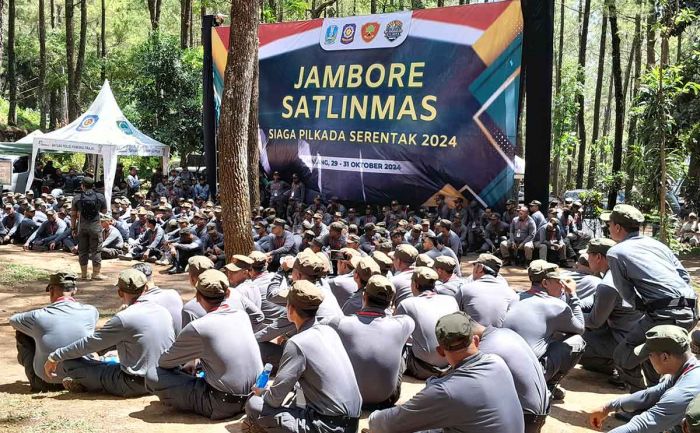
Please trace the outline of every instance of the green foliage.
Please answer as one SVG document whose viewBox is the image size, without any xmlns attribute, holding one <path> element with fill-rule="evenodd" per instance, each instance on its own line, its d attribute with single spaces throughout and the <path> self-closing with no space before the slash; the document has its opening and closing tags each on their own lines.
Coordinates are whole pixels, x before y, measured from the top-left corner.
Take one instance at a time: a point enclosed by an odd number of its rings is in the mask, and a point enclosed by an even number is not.
<svg viewBox="0 0 700 433">
<path fill-rule="evenodd" d="M 552 117 L 553 139 L 552 151 L 554 155 L 558 154 L 563 159 L 568 157 L 578 143 L 576 131 L 576 117 L 578 106 L 576 102 L 576 98 L 582 90 L 580 83 L 577 79 L 578 69 L 576 65 L 572 64 L 563 65 L 562 74 L 562 82 L 560 94 L 554 96 Z"/>
</svg>

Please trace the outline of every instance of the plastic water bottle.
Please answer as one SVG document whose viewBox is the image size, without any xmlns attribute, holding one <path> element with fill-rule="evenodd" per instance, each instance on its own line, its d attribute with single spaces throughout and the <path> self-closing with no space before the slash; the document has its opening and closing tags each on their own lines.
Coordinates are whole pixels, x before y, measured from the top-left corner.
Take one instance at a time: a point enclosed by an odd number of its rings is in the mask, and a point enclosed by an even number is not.
<svg viewBox="0 0 700 433">
<path fill-rule="evenodd" d="M 119 358 L 116 356 L 105 356 L 102 358 L 102 362 L 103 362 L 110 365 L 115 365 L 119 364 Z"/>
<path fill-rule="evenodd" d="M 206 377 L 206 375 L 204 370 L 201 370 L 196 372 L 196 377 L 202 379 Z"/>
<path fill-rule="evenodd" d="M 265 365 L 263 370 L 258 377 L 256 381 L 256 387 L 260 389 L 264 389 L 267 385 L 273 366 L 269 363 L 265 364 Z"/>
</svg>

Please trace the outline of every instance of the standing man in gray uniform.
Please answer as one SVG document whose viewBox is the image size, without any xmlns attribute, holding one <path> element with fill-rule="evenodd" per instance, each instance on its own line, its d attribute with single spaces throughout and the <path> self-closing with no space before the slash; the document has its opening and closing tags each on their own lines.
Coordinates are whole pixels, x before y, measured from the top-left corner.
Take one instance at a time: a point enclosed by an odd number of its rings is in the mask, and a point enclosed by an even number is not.
<svg viewBox="0 0 700 433">
<path fill-rule="evenodd" d="M 73 392 L 101 392 L 124 397 L 133 397 L 147 394 L 144 382 L 146 377 L 153 378 L 159 357 L 173 344 L 174 334 L 171 317 L 164 308 L 154 302 L 138 300 L 146 288 L 147 280 L 144 274 L 134 269 L 126 269 L 120 273 L 117 284 L 118 295 L 127 307 L 120 311 L 92 335 L 84 337 L 66 346 L 57 349 L 49 355 L 44 367 L 47 376 L 52 377 L 61 362 L 66 373 L 63 383 L 65 388 Z M 119 358 L 119 364 L 109 364 L 80 357 L 116 346 Z"/>
<path fill-rule="evenodd" d="M 399 306 L 402 301 L 412 296 L 411 285 L 413 270 L 413 266 L 419 253 L 415 247 L 407 244 L 402 244 L 395 249 L 393 259 L 393 265 L 394 273 L 391 281 L 396 291 L 395 298 L 393 302 L 395 309 Z"/>
<path fill-rule="evenodd" d="M 405 299 L 396 309 L 396 314 L 406 314 L 414 320 L 415 326 L 412 336 L 411 343 L 407 348 L 407 374 L 417 379 L 424 380 L 431 376 L 441 376 L 448 370 L 449 365 L 445 358 L 438 353 L 437 349 L 438 343 L 435 336 L 435 325 L 439 318 L 459 310 L 458 304 L 452 296 L 436 294 L 435 285 L 438 277 L 435 271 L 426 267 L 417 267 L 413 273 L 412 278 L 412 289 L 413 297 Z"/>
<path fill-rule="evenodd" d="M 357 289 L 349 299 L 343 305 L 342 310 L 343 314 L 347 316 L 354 314 L 361 310 L 363 307 L 364 291 L 367 284 L 373 275 L 380 275 L 380 268 L 372 258 L 368 257 L 362 257 L 358 256 L 352 258 L 351 266 L 354 268 L 353 275 L 353 280 L 356 285 Z M 392 300 L 394 294 L 392 285 Z"/>
<path fill-rule="evenodd" d="M 472 321 L 473 333 L 480 338 L 479 349 L 482 353 L 497 355 L 504 360 L 513 377 L 514 382 L 523 413 L 525 428 L 525 433 L 538 433 L 543 426 L 550 411 L 551 394 L 548 389 L 539 361 L 523 338 L 513 331 L 506 328 L 496 328 L 492 326 L 485 327 L 476 322 Z"/>
<path fill-rule="evenodd" d="M 296 280 L 289 291 L 287 299 L 287 315 L 296 328 L 298 333 L 288 340 L 285 346 L 280 366 L 273 385 L 267 389 L 252 388 L 255 395 L 249 399 L 246 405 L 247 423 L 252 424 L 252 428 L 260 428 L 269 433 L 341 432 L 353 433 L 357 431 L 362 401 L 351 362 L 337 333 L 329 326 L 317 323 L 316 314 L 324 298 L 322 290 L 310 281 Z M 293 391 L 298 381 L 299 389 L 296 395 L 298 404 L 301 391 L 306 407 L 283 405 L 289 393 Z"/>
<path fill-rule="evenodd" d="M 214 420 L 229 418 L 242 412 L 249 393 L 262 369 L 260 352 L 247 316 L 243 311 L 233 309 L 225 303 L 230 291 L 227 278 L 222 272 L 213 269 L 203 272 L 198 278 L 196 299 L 208 313 L 203 317 L 189 323 L 178 336 L 172 346 L 160 357 L 156 381 L 146 381 L 146 386 L 162 401 L 178 410 L 194 412 Z M 198 359 L 204 372 L 204 378 L 197 377 L 193 368 L 176 369 L 191 362 Z"/>
<path fill-rule="evenodd" d="M 369 419 L 369 430 L 373 433 L 395 433 L 425 431 L 497 433 L 520 433 L 524 431 L 523 417 L 513 378 L 504 361 L 497 356 L 479 352 L 479 338 L 474 335 L 469 317 L 461 311 L 441 317 L 434 329 L 439 346 L 437 350 L 444 356 L 451 367 L 449 372 L 443 377 L 428 380 L 424 389 L 407 402 L 392 408 L 373 412 Z"/>
<path fill-rule="evenodd" d="M 349 316 L 332 318 L 327 324 L 338 333 L 353 366 L 358 385 L 362 398 L 364 410 L 382 409 L 393 406 L 400 397 L 402 378 L 406 366 L 402 354 L 405 345 L 415 326 L 411 317 L 401 315 L 395 316 L 387 315 L 386 311 L 390 305 L 394 295 L 393 286 L 387 278 L 380 275 L 374 275 L 369 279 L 361 293 L 362 309 Z"/>
<path fill-rule="evenodd" d="M 46 288 L 51 304 L 43 308 L 13 315 L 9 320 L 10 326 L 15 329 L 18 355 L 17 360 L 24 368 L 32 392 L 44 392 L 64 389 L 61 383 L 63 377 L 62 370 L 57 372 L 58 376 L 49 376 L 45 374 L 43 366 L 51 352 L 72 342 L 92 334 L 94 331 L 99 314 L 95 307 L 77 302 L 73 297 L 77 289 L 76 284 L 77 275 L 66 272 L 60 272 L 50 275 L 49 282 Z"/>
<path fill-rule="evenodd" d="M 589 424 L 596 429 L 602 428 L 603 421 L 612 413 L 622 411 L 629 413 L 638 413 L 626 424 L 608 431 L 611 433 L 627 433 L 680 432 L 682 423 L 687 407 L 700 392 L 700 363 L 689 349 L 689 338 L 686 330 L 675 325 L 658 325 L 646 332 L 646 342 L 634 349 L 635 354 L 644 359 L 648 358 L 659 376 L 663 376 L 661 382 L 654 386 L 619 398 L 604 405 L 590 414 Z"/>
<path fill-rule="evenodd" d="M 146 276 L 147 280 L 146 288 L 143 294 L 139 297 L 139 301 L 147 300 L 154 302 L 167 310 L 172 318 L 175 335 L 179 334 L 182 328 L 182 317 L 183 303 L 180 295 L 175 289 L 163 289 L 157 286 L 153 280 L 152 269 L 151 265 L 147 263 L 137 263 L 131 267 L 141 272 Z"/>
<path fill-rule="evenodd" d="M 634 207 L 625 204 L 616 206 L 611 213 L 601 215 L 601 219 L 607 222 L 610 232 L 610 237 L 619 243 L 608 250 L 607 259 L 614 286 L 620 293 L 622 298 L 644 314 L 632 332 L 627 336 L 624 346 L 618 348 L 615 357 L 621 376 L 634 375 L 635 368 L 641 364 L 649 384 L 655 384 L 658 380 L 658 376 L 650 364 L 634 354 L 633 348 L 644 342 L 645 332 L 654 326 L 662 324 L 673 324 L 689 331 L 693 329 L 697 322 L 697 297 L 690 285 L 690 277 L 687 271 L 667 246 L 649 237 L 639 234 L 639 226 L 644 220 L 643 214 Z M 629 383 L 634 389 L 635 383 Z"/>
<path fill-rule="evenodd" d="M 82 192 L 73 198 L 71 213 L 71 227 L 73 238 L 78 241 L 78 248 L 79 262 L 81 269 L 81 279 L 85 280 L 88 276 L 87 272 L 89 261 L 92 260 L 92 280 L 100 280 L 104 279 L 100 274 L 101 266 L 102 229 L 100 225 L 100 213 L 106 212 L 107 206 L 104 195 L 93 190 L 94 180 L 90 177 L 84 177 L 82 181 Z"/>
<path fill-rule="evenodd" d="M 473 266 L 472 281 L 463 285 L 455 296 L 461 311 L 465 312 L 475 321 L 484 326 L 502 327 L 507 313 L 518 301 L 518 296 L 514 290 L 510 288 L 506 280 L 498 276 L 503 261 L 493 255 L 484 253 L 479 255 L 477 260 L 470 262 Z"/>
<path fill-rule="evenodd" d="M 503 326 L 512 329 L 523 337 L 543 365 L 545 378 L 555 400 L 563 400 L 566 391 L 558 385 L 563 378 L 578 362 L 585 348 L 585 342 L 581 336 L 585 329 L 583 316 L 572 280 L 565 279 L 559 274 L 557 265 L 540 260 L 535 260 L 529 266 L 528 275 L 533 285 L 529 291 L 521 293 L 520 299 L 508 312 Z"/>
<path fill-rule="evenodd" d="M 623 299 L 615 288 L 608 266 L 606 254 L 616 243 L 612 239 L 596 238 L 590 241 L 587 251 L 589 265 L 592 271 L 596 273 L 605 274 L 603 279 L 592 296 L 593 302 L 589 312 L 584 313 L 585 324 L 587 329 L 583 336 L 586 343 L 586 349 L 580 361 L 583 367 L 589 370 L 613 376 L 614 370 L 614 354 L 617 348 L 634 328 L 643 315 Z M 641 367 L 637 367 L 634 375 L 627 373 L 622 381 L 622 386 L 626 383 L 632 383 L 639 389 L 645 388 L 641 372 Z M 608 380 L 615 385 L 620 385 L 620 379 L 613 379 L 612 377 Z"/>
</svg>

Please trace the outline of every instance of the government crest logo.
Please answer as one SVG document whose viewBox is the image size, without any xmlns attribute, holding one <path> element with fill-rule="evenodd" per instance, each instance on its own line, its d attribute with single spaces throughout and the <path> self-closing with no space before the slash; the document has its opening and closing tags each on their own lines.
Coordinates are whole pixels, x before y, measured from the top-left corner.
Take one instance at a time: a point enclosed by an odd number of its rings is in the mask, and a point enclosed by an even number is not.
<svg viewBox="0 0 700 433">
<path fill-rule="evenodd" d="M 324 40 L 325 45 L 331 45 L 335 43 L 337 39 L 338 31 L 338 26 L 336 25 L 332 25 L 328 27 L 327 27 L 325 35 L 325 42 Z"/>
<path fill-rule="evenodd" d="M 341 37 L 341 43 L 346 45 L 352 43 L 354 40 L 356 29 L 356 25 L 354 24 L 346 24 L 343 28 L 342 34 Z"/>
<path fill-rule="evenodd" d="M 393 20 L 387 24 L 384 33 L 385 38 L 389 41 L 392 42 L 399 38 L 403 31 L 403 25 L 402 21 L 398 20 Z"/>
<path fill-rule="evenodd" d="M 119 128 L 124 134 L 129 135 L 133 135 L 133 132 L 131 128 L 127 122 L 122 120 L 118 120 L 120 121 L 116 121 L 116 123 Z"/>
<path fill-rule="evenodd" d="M 368 22 L 362 26 L 361 31 L 361 35 L 363 40 L 367 43 L 371 42 L 375 38 L 379 31 L 380 24 L 376 22 Z"/>
<path fill-rule="evenodd" d="M 100 116 L 96 115 L 86 115 L 82 120 L 76 128 L 77 131 L 87 131 L 93 128 L 97 122 Z"/>
</svg>

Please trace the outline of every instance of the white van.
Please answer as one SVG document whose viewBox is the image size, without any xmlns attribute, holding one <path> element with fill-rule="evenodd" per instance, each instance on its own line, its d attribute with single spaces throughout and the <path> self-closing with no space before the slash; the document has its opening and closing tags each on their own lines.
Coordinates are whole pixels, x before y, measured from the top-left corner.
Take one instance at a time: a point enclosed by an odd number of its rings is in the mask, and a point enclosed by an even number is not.
<svg viewBox="0 0 700 433">
<path fill-rule="evenodd" d="M 0 155 L 0 167 L 2 174 L 6 174 L 11 169 L 10 183 L 3 183 L 9 179 L 3 179 L 2 191 L 19 192 L 24 193 L 27 188 L 26 182 L 27 183 L 29 172 L 29 155 L 4 155 Z"/>
</svg>

